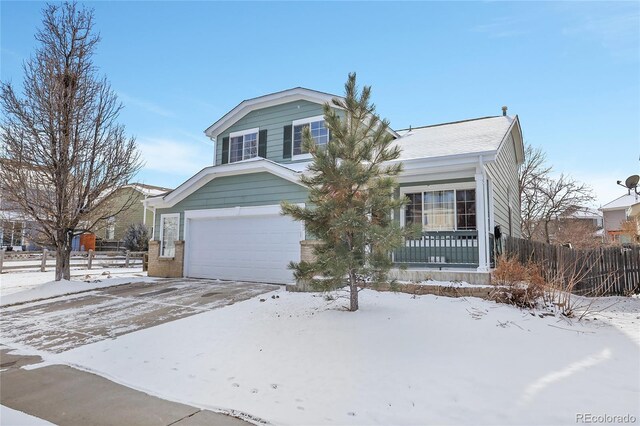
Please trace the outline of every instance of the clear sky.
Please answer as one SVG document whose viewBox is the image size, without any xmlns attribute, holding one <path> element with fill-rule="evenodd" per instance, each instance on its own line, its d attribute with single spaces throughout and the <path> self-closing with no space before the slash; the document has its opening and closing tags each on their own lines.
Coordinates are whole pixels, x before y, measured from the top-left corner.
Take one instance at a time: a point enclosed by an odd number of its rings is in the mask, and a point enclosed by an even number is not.
<svg viewBox="0 0 640 426">
<path fill-rule="evenodd" d="M 640 2 L 628 2 L 432 2 L 428 3 L 248 2 L 90 2 L 85 4 L 95 9 L 96 28 L 102 36 L 95 61 L 125 105 L 120 120 L 139 143 L 147 164 L 137 179 L 150 184 L 174 187 L 212 162 L 213 147 L 202 131 L 244 99 L 299 86 L 341 95 L 348 72 L 357 71 L 360 84 L 371 84 L 378 111 L 395 129 L 500 114 L 502 104 L 520 116 L 525 141 L 543 148 L 557 171 L 567 173 L 594 186 L 600 204 L 626 193 L 614 183 L 640 171 Z M 1 2 L 1 80 L 22 84 L 21 63 L 35 51 L 34 33 L 40 24 L 43 2 Z"/>
</svg>

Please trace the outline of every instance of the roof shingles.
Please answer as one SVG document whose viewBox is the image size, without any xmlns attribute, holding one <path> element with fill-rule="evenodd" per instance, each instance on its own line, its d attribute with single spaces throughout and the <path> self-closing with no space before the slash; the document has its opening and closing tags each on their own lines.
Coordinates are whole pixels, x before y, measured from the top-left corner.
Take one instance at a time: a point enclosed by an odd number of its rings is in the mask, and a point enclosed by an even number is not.
<svg viewBox="0 0 640 426">
<path fill-rule="evenodd" d="M 411 129 L 397 132 L 402 136 L 393 143 L 402 149 L 401 159 L 425 158 L 496 151 L 515 118 L 507 116 L 496 116 L 430 126 Z"/>
</svg>

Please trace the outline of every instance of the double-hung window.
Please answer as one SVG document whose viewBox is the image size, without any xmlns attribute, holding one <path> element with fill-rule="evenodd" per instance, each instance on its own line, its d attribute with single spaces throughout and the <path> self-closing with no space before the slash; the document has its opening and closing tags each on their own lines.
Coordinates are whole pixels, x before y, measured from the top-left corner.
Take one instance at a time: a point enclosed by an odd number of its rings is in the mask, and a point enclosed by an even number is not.
<svg viewBox="0 0 640 426">
<path fill-rule="evenodd" d="M 329 140 L 329 131 L 324 120 L 324 116 L 317 116 L 314 117 L 293 121 L 293 156 L 308 156 L 308 152 L 304 150 L 303 143 L 303 133 L 305 128 L 309 128 L 312 138 L 317 145 L 326 145 Z"/>
<path fill-rule="evenodd" d="M 179 212 L 174 214 L 165 214 L 161 215 L 160 224 L 160 242 L 161 244 L 160 257 L 175 257 L 175 241 L 179 239 L 179 228 L 180 216 Z"/>
<path fill-rule="evenodd" d="M 409 200 L 405 208 L 404 217 L 405 225 L 421 224 L 424 231 L 476 230 L 476 216 L 475 189 L 452 189 L 443 190 L 412 192 L 404 194 Z"/>
<path fill-rule="evenodd" d="M 105 233 L 105 235 L 107 240 L 111 240 L 115 239 L 115 225 L 116 219 L 113 215 L 107 219 L 106 235 Z"/>
<path fill-rule="evenodd" d="M 258 153 L 258 138 L 259 128 L 230 133 L 229 138 L 229 161 L 230 163 L 257 157 Z"/>
</svg>

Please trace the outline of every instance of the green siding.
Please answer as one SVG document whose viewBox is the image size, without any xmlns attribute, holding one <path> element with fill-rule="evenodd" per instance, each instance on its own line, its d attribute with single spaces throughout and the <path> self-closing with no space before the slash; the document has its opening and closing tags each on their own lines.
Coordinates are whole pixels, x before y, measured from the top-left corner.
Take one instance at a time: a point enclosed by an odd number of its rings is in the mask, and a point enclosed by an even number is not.
<svg viewBox="0 0 640 426">
<path fill-rule="evenodd" d="M 494 216 L 495 224 L 500 225 L 503 234 L 509 235 L 509 215 L 508 208 L 511 204 L 512 232 L 513 236 L 517 237 L 521 237 L 521 227 L 520 204 L 518 182 L 518 168 L 513 138 L 510 134 L 499 151 L 495 162 L 488 165 L 487 167 L 492 178 L 494 202 Z"/>
<path fill-rule="evenodd" d="M 283 126 L 292 124 L 292 121 L 316 116 L 323 115 L 323 105 L 307 101 L 301 100 L 284 104 L 261 109 L 250 112 L 227 129 L 216 138 L 216 165 L 220 165 L 222 160 L 222 139 L 233 132 L 255 128 L 262 130 L 267 130 L 268 134 L 267 139 L 267 159 L 277 162 L 290 162 L 291 160 L 283 160 Z"/>
<path fill-rule="evenodd" d="M 180 239 L 184 238 L 183 232 L 184 228 L 184 210 L 210 209 L 268 205 L 279 204 L 283 199 L 295 203 L 305 203 L 307 199 L 307 190 L 301 186 L 266 172 L 255 173 L 216 178 L 205 185 L 171 208 L 157 209 L 156 216 L 156 224 L 154 238 L 159 239 L 160 227 L 159 227 L 161 215 L 171 213 L 180 213 Z"/>
</svg>

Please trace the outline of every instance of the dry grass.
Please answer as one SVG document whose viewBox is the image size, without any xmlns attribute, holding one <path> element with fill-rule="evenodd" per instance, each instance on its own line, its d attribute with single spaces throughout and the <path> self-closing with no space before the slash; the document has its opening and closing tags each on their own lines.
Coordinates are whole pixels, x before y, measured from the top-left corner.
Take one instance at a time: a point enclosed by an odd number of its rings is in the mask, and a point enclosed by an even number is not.
<svg viewBox="0 0 640 426">
<path fill-rule="evenodd" d="M 509 304 L 524 308 L 534 308 L 543 300 L 546 284 L 539 267 L 533 263 L 523 264 L 513 257 L 503 257 L 499 259 L 496 269 L 493 272 L 492 282 L 496 284 L 496 288 L 491 292 L 491 299 L 497 302 Z"/>
<path fill-rule="evenodd" d="M 557 273 L 545 274 L 541 266 L 532 262 L 525 264 L 520 263 L 515 257 L 501 257 L 493 274 L 493 281 L 497 287 L 491 292 L 491 300 L 501 303 L 511 304 L 523 308 L 544 308 L 569 318 L 577 317 L 578 321 L 595 312 L 593 305 L 599 299 L 592 297 L 579 297 L 574 295 L 574 290 L 584 280 L 592 266 L 583 262 L 576 261 L 567 263 Z M 610 281 L 611 277 L 607 277 L 606 282 Z"/>
</svg>

